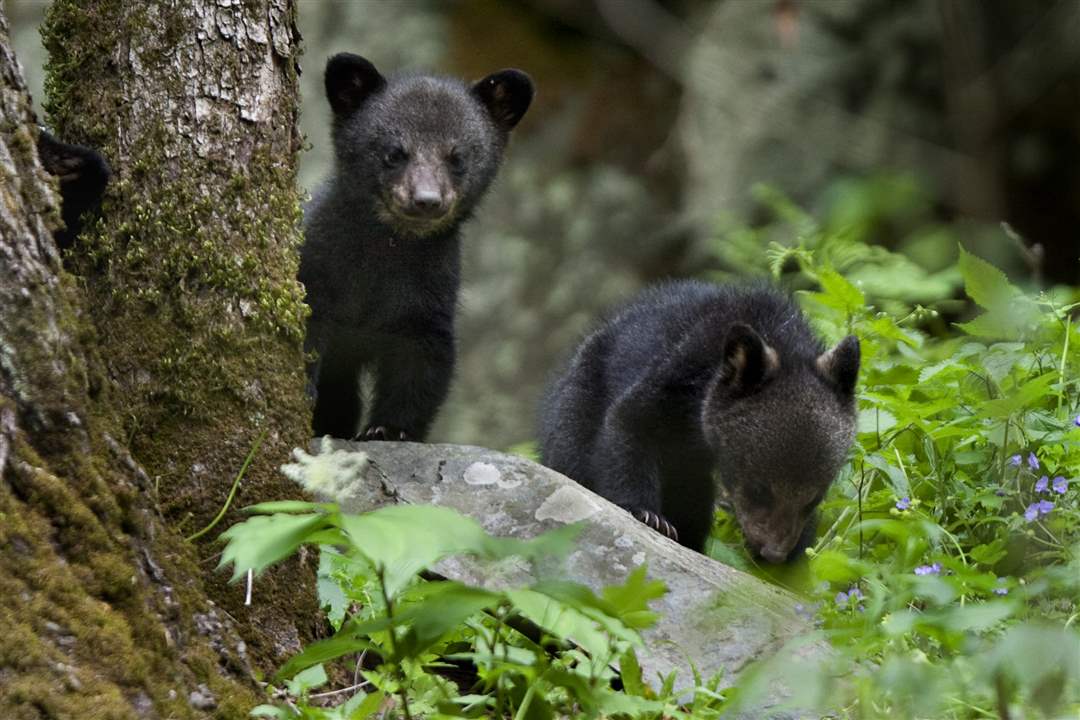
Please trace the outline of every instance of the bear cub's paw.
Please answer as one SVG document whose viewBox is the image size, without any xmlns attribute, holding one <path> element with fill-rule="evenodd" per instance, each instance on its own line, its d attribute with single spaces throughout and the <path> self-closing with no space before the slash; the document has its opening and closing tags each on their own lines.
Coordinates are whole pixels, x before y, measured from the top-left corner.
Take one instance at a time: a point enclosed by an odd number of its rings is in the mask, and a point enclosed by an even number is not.
<svg viewBox="0 0 1080 720">
<path fill-rule="evenodd" d="M 408 442 L 412 439 L 407 431 L 393 426 L 383 425 L 372 425 L 357 435 L 354 439 L 360 441 L 395 441 Z"/>
<path fill-rule="evenodd" d="M 668 538 L 676 542 L 679 541 L 678 533 L 675 527 L 666 519 L 661 515 L 652 511 L 643 509 L 632 510 L 632 515 L 637 519 Z"/>
</svg>

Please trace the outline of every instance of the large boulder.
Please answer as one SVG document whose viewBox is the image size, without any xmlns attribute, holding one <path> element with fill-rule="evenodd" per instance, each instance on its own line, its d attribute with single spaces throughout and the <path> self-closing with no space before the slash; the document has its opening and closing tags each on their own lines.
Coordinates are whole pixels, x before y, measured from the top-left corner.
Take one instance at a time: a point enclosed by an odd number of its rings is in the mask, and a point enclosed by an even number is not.
<svg viewBox="0 0 1080 720">
<path fill-rule="evenodd" d="M 669 592 L 652 606 L 661 614 L 658 623 L 644 634 L 646 645 L 639 658 L 646 678 L 650 681 L 677 669 L 680 689 L 693 683 L 693 667 L 705 678 L 723 671 L 727 683 L 752 661 L 769 658 L 781 650 L 811 658 L 827 652 L 806 618 L 797 613 L 798 598 L 786 591 L 678 545 L 646 527 L 627 512 L 558 473 L 522 458 L 476 447 L 403 443 L 325 441 L 316 443 L 317 459 L 305 465 L 308 476 L 333 477 L 336 499 L 346 512 L 362 512 L 393 503 L 432 504 L 453 508 L 475 519 L 493 535 L 529 538 L 567 523 L 585 524 L 575 550 L 558 570 L 560 577 L 588 585 L 595 590 L 624 581 L 630 569 L 645 563 L 650 578 L 663 580 Z M 440 574 L 471 584 L 500 587 L 525 585 L 534 580 L 535 569 L 523 564 L 490 568 L 468 558 L 453 558 L 436 569 Z M 784 691 L 777 685 L 773 699 Z"/>
</svg>

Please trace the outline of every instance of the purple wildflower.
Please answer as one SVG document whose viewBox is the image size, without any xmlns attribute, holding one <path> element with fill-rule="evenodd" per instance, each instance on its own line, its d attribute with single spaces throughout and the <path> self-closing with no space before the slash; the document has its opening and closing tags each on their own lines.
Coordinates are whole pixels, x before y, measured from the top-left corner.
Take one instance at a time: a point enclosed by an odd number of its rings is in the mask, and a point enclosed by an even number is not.
<svg viewBox="0 0 1080 720">
<path fill-rule="evenodd" d="M 932 575 L 936 575 L 940 574 L 941 568 L 940 564 L 936 562 L 930 565 L 922 565 L 915 568 L 913 573 L 919 576 Z"/>
<path fill-rule="evenodd" d="M 1010 464 L 1018 467 L 1021 463 L 1022 460 L 1021 455 L 1017 454 L 1010 457 Z"/>
<path fill-rule="evenodd" d="M 895 504 L 896 509 L 903 511 L 909 510 L 910 505 L 910 501 L 909 497 L 905 496 L 897 501 Z"/>
<path fill-rule="evenodd" d="M 1074 425 L 1075 425 L 1078 427 L 1080 427 L 1080 415 L 1078 415 L 1074 421 Z"/>
<path fill-rule="evenodd" d="M 1053 502 L 1046 500 L 1042 500 L 1038 502 L 1030 504 L 1026 509 L 1024 515 L 1026 521 L 1031 522 L 1040 516 L 1049 514 L 1055 507 Z"/>
<path fill-rule="evenodd" d="M 1064 494 L 1067 490 L 1068 482 L 1063 476 L 1058 476 L 1054 478 L 1052 487 L 1054 491 L 1059 494 Z"/>
<path fill-rule="evenodd" d="M 1036 483 L 1034 487 L 1035 492 L 1042 493 L 1047 491 L 1049 481 L 1047 476 L 1043 474 Z"/>
<path fill-rule="evenodd" d="M 1027 460 L 1029 467 L 1033 470 L 1039 469 L 1039 464 L 1038 460 L 1033 452 L 1029 452 Z"/>
<path fill-rule="evenodd" d="M 1008 588 L 1002 587 L 998 587 L 993 589 L 993 593 L 1000 596 L 1008 595 Z"/>
<path fill-rule="evenodd" d="M 844 606 L 848 605 L 850 599 L 861 600 L 863 599 L 863 595 L 861 591 L 858 587 L 852 587 L 846 592 L 842 591 L 836 594 L 835 602 L 839 606 Z"/>
</svg>

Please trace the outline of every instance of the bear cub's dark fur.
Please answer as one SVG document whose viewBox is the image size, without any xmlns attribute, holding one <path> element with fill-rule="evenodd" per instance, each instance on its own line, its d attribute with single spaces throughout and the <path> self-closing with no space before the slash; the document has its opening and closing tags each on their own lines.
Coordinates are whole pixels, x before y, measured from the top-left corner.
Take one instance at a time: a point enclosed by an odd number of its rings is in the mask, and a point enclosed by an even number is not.
<svg viewBox="0 0 1080 720">
<path fill-rule="evenodd" d="M 716 469 L 751 551 L 770 562 L 782 562 L 801 554 L 815 534 L 814 510 L 845 461 L 855 429 L 855 388 L 860 358 L 858 340 L 851 335 L 827 352 L 795 304 L 787 295 L 767 286 L 724 286 L 682 280 L 648 289 L 583 340 L 565 371 L 554 380 L 542 403 L 540 435 L 542 461 L 628 510 L 655 529 L 693 549 L 701 550 L 712 525 L 715 496 L 713 473 Z"/>
<path fill-rule="evenodd" d="M 454 315 L 460 279 L 459 229 L 493 180 L 511 131 L 525 114 L 534 93 L 530 78 L 518 70 L 501 70 L 470 86 L 456 79 L 420 75 L 384 78 L 368 60 L 345 52 L 328 60 L 324 83 L 333 114 L 334 170 L 305 209 L 305 241 L 301 253 L 300 281 L 305 285 L 311 310 L 306 347 L 318 355 L 308 369 L 309 391 L 315 398 L 313 433 L 350 439 L 357 434 L 363 413 L 359 384 L 362 370 L 373 377 L 374 395 L 363 439 L 423 440 L 449 388 L 455 357 Z"/>
<path fill-rule="evenodd" d="M 84 215 L 96 211 L 100 206 L 110 175 L 110 169 L 103 156 L 93 148 L 63 142 L 42 128 L 38 133 L 37 146 L 39 158 L 45 170 L 59 180 L 61 199 L 61 214 L 64 226 L 54 231 L 53 236 L 58 248 L 65 249 L 71 247 L 81 230 Z"/>
</svg>

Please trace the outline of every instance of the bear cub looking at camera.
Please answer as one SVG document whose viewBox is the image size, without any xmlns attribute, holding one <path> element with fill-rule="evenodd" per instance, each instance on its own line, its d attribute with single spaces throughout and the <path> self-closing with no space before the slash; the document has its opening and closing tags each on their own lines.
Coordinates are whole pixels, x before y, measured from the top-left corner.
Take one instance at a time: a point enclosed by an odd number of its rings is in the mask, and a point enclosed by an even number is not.
<svg viewBox="0 0 1080 720">
<path fill-rule="evenodd" d="M 846 458 L 855 430 L 855 387 L 860 361 L 859 343 L 853 335 L 826 351 L 791 298 L 766 286 L 732 287 L 684 280 L 648 289 L 588 336 L 578 348 L 565 371 L 552 383 L 542 403 L 540 437 L 542 462 L 618 504 L 655 529 L 693 549 L 701 550 L 712 526 L 715 496 L 712 472 L 716 469 L 751 551 L 767 561 L 777 563 L 797 557 L 813 540 L 816 528 L 814 512 Z"/>
<path fill-rule="evenodd" d="M 362 370 L 373 377 L 374 395 L 363 439 L 423 440 L 449 388 L 455 357 L 454 318 L 460 279 L 459 229 L 493 180 L 512 129 L 523 118 L 534 93 L 529 76 L 513 68 L 495 73 L 470 86 L 456 79 L 419 75 L 384 78 L 368 60 L 345 52 L 329 59 L 325 74 L 326 93 L 333 112 L 334 170 L 306 208 L 299 280 L 305 285 L 310 312 L 305 349 L 318 353 L 308 370 L 309 392 L 315 399 L 313 433 L 343 438 L 356 437 L 363 412 L 359 383 Z"/>
</svg>

